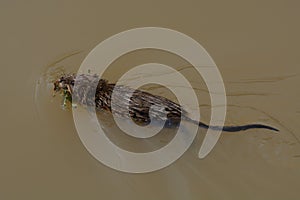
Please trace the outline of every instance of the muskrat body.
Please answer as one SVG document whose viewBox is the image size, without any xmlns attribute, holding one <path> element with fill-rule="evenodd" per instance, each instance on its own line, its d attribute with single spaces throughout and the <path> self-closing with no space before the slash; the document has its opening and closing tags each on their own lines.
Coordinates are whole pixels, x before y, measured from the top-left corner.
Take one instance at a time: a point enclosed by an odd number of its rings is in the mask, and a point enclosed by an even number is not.
<svg viewBox="0 0 300 200">
<path fill-rule="evenodd" d="M 166 121 L 165 126 L 170 127 L 179 125 L 182 117 L 183 119 L 198 125 L 203 128 L 233 132 L 241 131 L 249 129 L 257 128 L 270 129 L 268 130 L 278 131 L 278 129 L 266 125 L 258 124 L 251 124 L 239 126 L 209 126 L 202 122 L 198 122 L 191 119 L 187 116 L 187 112 L 178 104 L 164 97 L 156 95 L 140 90 L 135 90 L 131 88 L 110 83 L 106 79 L 101 79 L 96 75 L 83 74 L 79 75 L 72 74 L 63 76 L 54 82 L 54 91 L 63 93 L 65 100 L 82 105 L 90 106 L 94 106 L 97 111 L 105 111 L 112 112 L 112 103 L 114 103 L 114 114 L 120 117 L 127 117 L 129 115 L 134 122 L 142 126 L 149 124 L 151 121 L 149 114 L 150 108 L 154 105 L 164 109 L 152 109 L 151 112 L 152 119 L 161 120 Z M 114 91 L 114 101 L 111 100 L 113 91 Z"/>
</svg>

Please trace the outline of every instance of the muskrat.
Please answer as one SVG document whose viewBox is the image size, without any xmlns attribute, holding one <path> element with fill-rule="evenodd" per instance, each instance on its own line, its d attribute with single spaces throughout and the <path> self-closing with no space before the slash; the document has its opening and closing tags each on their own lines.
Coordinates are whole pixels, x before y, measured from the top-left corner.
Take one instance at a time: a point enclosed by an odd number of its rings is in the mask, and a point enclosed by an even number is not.
<svg viewBox="0 0 300 200">
<path fill-rule="evenodd" d="M 279 130 L 268 125 L 258 124 L 250 124 L 238 126 L 210 126 L 202 122 L 198 122 L 189 118 L 186 111 L 178 104 L 164 97 L 139 90 L 135 90 L 131 88 L 110 83 L 104 79 L 99 79 L 98 75 L 83 74 L 79 75 L 73 74 L 65 75 L 54 82 L 54 92 L 56 93 L 61 92 L 64 97 L 64 102 L 68 101 L 71 103 L 77 103 L 81 105 L 95 106 L 96 111 L 105 111 L 112 112 L 111 99 L 113 90 L 116 89 L 114 95 L 116 95 L 117 102 L 114 102 L 118 108 L 114 113 L 121 117 L 128 116 L 128 112 L 132 120 L 136 123 L 143 126 L 149 124 L 151 121 L 149 114 L 150 107 L 154 105 L 159 105 L 165 108 L 165 110 L 157 109 L 153 109 L 152 114 L 155 119 L 162 120 L 166 120 L 165 126 L 178 126 L 181 120 L 181 115 L 185 121 L 186 120 L 198 125 L 203 128 L 207 129 L 220 130 L 228 132 L 237 132 L 256 128 L 277 131 Z M 118 101 L 123 102 L 129 102 L 129 105 L 125 106 L 122 103 L 118 104 Z M 96 93 L 92 91 L 92 87 L 96 87 Z M 74 89 L 75 81 L 78 88 Z M 132 94 L 132 96 L 126 95 L 128 94 Z"/>
</svg>

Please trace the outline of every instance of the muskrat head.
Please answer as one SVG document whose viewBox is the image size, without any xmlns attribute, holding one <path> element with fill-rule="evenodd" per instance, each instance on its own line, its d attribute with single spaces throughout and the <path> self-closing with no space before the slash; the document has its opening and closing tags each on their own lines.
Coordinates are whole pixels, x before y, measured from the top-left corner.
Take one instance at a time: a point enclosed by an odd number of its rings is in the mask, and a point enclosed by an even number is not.
<svg viewBox="0 0 300 200">
<path fill-rule="evenodd" d="M 73 75 L 66 75 L 64 76 L 63 76 L 58 79 L 53 83 L 54 85 L 54 92 L 57 93 L 62 91 L 63 92 L 70 92 L 68 93 L 72 94 L 72 89 L 74 85 L 74 80 L 75 76 Z"/>
</svg>

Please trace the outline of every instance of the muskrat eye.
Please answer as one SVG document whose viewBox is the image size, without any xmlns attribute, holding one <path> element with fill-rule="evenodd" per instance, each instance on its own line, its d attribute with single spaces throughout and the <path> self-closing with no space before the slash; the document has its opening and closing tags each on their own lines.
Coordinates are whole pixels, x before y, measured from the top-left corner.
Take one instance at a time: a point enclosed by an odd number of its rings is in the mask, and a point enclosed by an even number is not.
<svg viewBox="0 0 300 200">
<path fill-rule="evenodd" d="M 65 81 L 65 79 L 66 78 L 62 77 L 58 80 L 61 84 L 61 82 Z"/>
</svg>

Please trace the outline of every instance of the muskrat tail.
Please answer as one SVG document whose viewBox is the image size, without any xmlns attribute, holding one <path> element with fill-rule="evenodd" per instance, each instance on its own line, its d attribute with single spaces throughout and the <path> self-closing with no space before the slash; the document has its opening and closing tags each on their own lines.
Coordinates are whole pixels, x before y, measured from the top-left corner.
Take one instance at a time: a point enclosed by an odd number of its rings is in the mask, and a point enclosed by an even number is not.
<svg viewBox="0 0 300 200">
<path fill-rule="evenodd" d="M 206 124 L 201 122 L 197 122 L 193 121 L 193 122 L 197 124 L 198 123 L 199 127 L 206 128 L 204 129 L 221 130 L 227 132 L 233 132 L 244 131 L 250 129 L 267 129 L 272 130 L 278 132 L 279 130 L 273 127 L 265 125 L 259 124 L 252 124 L 237 126 L 209 126 Z"/>
</svg>

